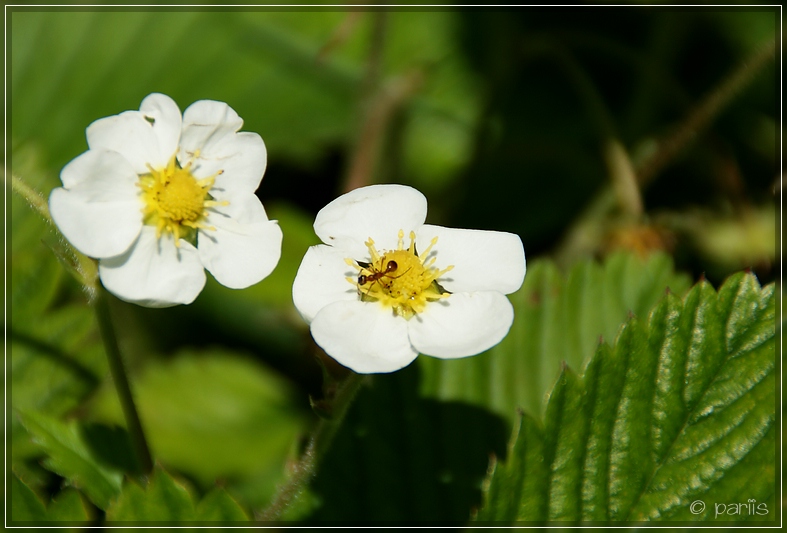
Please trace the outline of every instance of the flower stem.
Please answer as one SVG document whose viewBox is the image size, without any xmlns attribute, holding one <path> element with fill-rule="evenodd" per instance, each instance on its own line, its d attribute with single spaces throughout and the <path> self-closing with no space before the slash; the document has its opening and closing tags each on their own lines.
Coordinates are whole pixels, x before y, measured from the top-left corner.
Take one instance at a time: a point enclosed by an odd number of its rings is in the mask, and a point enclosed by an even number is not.
<svg viewBox="0 0 787 533">
<path fill-rule="evenodd" d="M 329 448 L 342 422 L 351 403 L 360 387 L 364 376 L 353 372 L 339 385 L 332 399 L 331 411 L 333 415 L 331 418 L 320 418 L 299 461 L 292 469 L 292 473 L 289 479 L 279 488 L 270 505 L 256 516 L 257 520 L 267 522 L 280 521 L 289 507 L 307 487 L 313 477 L 320 462 Z"/>
<path fill-rule="evenodd" d="M 138 463 L 144 474 L 149 474 L 153 469 L 153 462 L 131 391 L 111 317 L 106 291 L 100 287 L 94 303 L 100 329 L 112 376 Z"/>
</svg>

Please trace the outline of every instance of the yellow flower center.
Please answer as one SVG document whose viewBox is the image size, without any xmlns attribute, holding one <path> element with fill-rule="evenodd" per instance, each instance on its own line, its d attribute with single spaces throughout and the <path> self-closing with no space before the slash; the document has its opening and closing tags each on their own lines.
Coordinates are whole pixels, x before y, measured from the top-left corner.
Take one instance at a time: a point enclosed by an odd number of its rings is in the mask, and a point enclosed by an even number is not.
<svg viewBox="0 0 787 533">
<path fill-rule="evenodd" d="M 174 154 L 166 167 L 158 170 L 149 165 L 150 173 L 142 175 L 138 184 L 142 190 L 141 196 L 145 204 L 143 211 L 143 220 L 145 224 L 155 226 L 159 240 L 165 232 L 173 235 L 177 247 L 181 238 L 193 241 L 197 229 L 216 229 L 205 223 L 208 213 L 207 208 L 218 205 L 225 205 L 229 203 L 213 201 L 209 193 L 214 184 L 216 175 L 199 180 L 191 174 L 191 161 L 184 168 L 180 167 Z"/>
<path fill-rule="evenodd" d="M 428 248 L 419 255 L 415 247 L 415 232 L 410 233 L 410 246 L 405 250 L 403 241 L 404 233 L 401 229 L 398 235 L 398 249 L 379 254 L 371 237 L 365 244 L 370 252 L 371 263 L 345 259 L 347 263 L 358 270 L 358 278 L 345 278 L 351 283 L 357 286 L 361 301 L 378 301 L 385 307 L 391 308 L 396 315 L 409 319 L 425 310 L 427 303 L 449 297 L 450 293 L 441 287 L 437 281 L 439 277 L 453 269 L 453 265 L 441 270 L 433 266 L 437 257 L 426 260 L 437 240 L 437 236 L 432 241 Z"/>
</svg>

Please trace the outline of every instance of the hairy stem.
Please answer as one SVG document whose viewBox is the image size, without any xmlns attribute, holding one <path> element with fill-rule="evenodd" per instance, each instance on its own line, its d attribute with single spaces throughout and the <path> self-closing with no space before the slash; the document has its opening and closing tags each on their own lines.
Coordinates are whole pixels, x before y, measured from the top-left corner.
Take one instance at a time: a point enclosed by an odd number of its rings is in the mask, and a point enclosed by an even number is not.
<svg viewBox="0 0 787 533">
<path fill-rule="evenodd" d="M 331 411 L 333 415 L 331 418 L 320 418 L 299 461 L 292 469 L 291 477 L 282 485 L 278 489 L 270 505 L 256 516 L 257 520 L 267 522 L 281 520 L 283 515 L 290 506 L 306 488 L 313 477 L 321 460 L 329 448 L 342 422 L 351 403 L 359 389 L 363 379 L 363 375 L 351 373 L 338 387 L 331 403 Z"/>
<path fill-rule="evenodd" d="M 51 216 L 47 201 L 40 192 L 31 187 L 20 177 L 12 175 L 11 182 L 12 190 L 28 202 L 30 207 L 39 214 L 52 228 L 59 238 L 59 245 L 51 246 L 54 254 L 66 268 L 69 273 L 73 275 L 82 286 L 88 298 L 89 303 L 93 303 L 97 297 L 99 287 L 97 266 L 95 261 L 76 250 L 60 233 Z"/>
<path fill-rule="evenodd" d="M 46 199 L 37 191 L 28 185 L 26 182 L 16 175 L 12 175 L 10 183 L 13 191 L 18 194 L 27 201 L 31 208 L 40 214 L 49 224 L 54 224 L 53 223 Z"/>
</svg>

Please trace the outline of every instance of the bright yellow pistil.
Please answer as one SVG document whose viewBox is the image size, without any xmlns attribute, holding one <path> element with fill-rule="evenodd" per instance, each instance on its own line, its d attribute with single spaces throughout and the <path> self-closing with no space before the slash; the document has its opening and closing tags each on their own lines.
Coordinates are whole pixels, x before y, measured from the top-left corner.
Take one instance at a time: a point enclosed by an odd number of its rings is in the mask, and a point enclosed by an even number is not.
<svg viewBox="0 0 787 533">
<path fill-rule="evenodd" d="M 427 249 L 419 255 L 415 248 L 415 232 L 410 233 L 410 246 L 404 250 L 404 231 L 400 230 L 398 236 L 398 249 L 379 254 L 371 237 L 366 243 L 372 263 L 368 263 L 346 259 L 347 263 L 360 271 L 357 278 L 345 278 L 351 283 L 357 286 L 361 301 L 379 301 L 383 306 L 392 308 L 396 315 L 409 319 L 416 314 L 423 312 L 428 302 L 450 297 L 450 293 L 442 288 L 436 281 L 439 277 L 453 269 L 453 265 L 441 270 L 433 266 L 437 258 L 426 259 L 438 239 L 434 238 Z"/>
<path fill-rule="evenodd" d="M 227 205 L 227 202 L 218 202 L 213 200 L 209 193 L 218 174 L 198 181 L 190 172 L 191 162 L 181 169 L 174 155 L 165 168 L 157 170 L 148 165 L 151 173 L 140 176 L 139 186 L 142 190 L 142 198 L 145 204 L 143 209 L 144 223 L 156 227 L 157 238 L 161 238 L 162 234 L 166 232 L 173 235 L 177 247 L 181 238 L 191 239 L 197 229 L 215 229 L 205 223 L 208 213 L 207 208 L 219 205 Z"/>
</svg>

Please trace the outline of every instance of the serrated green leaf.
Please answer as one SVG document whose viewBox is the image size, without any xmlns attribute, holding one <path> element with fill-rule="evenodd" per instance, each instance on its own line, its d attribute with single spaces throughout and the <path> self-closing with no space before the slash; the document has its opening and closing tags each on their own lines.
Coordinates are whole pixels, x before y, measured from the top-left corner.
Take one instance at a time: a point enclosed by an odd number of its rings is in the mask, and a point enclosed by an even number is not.
<svg viewBox="0 0 787 533">
<path fill-rule="evenodd" d="M 33 441 L 47 454 L 43 462 L 45 467 L 67 479 L 69 483 L 83 491 L 97 507 L 105 509 L 111 500 L 120 490 L 122 474 L 119 470 L 101 463 L 86 443 L 78 425 L 74 422 L 66 423 L 37 412 L 19 413 L 22 423 L 32 437 Z"/>
<path fill-rule="evenodd" d="M 118 522 L 125 523 L 164 523 L 187 522 L 203 523 L 208 522 L 230 522 L 247 521 L 248 517 L 241 507 L 227 493 L 223 488 L 214 488 L 200 501 L 195 506 L 195 498 L 189 486 L 176 479 L 158 465 L 145 485 L 141 486 L 134 482 L 128 481 L 123 485 L 121 493 L 111 504 L 106 513 L 107 522 L 111 525 Z"/>
<path fill-rule="evenodd" d="M 249 519 L 245 512 L 235 500 L 222 488 L 215 488 L 202 499 L 197 506 L 196 511 L 196 519 L 200 522 L 225 522 L 248 521 Z"/>
<path fill-rule="evenodd" d="M 29 487 L 18 478 L 16 474 L 12 474 L 10 481 L 10 518 L 12 522 L 23 521 L 41 521 L 46 520 L 46 513 L 45 508 L 42 502 Z"/>
<path fill-rule="evenodd" d="M 651 311 L 647 323 L 632 317 L 621 331 L 612 349 L 602 344 L 579 379 L 568 367 L 561 374 L 547 404 L 544 431 L 526 413 L 506 464 L 496 464 L 485 488 L 485 504 L 476 517 L 480 522 L 587 522 L 673 520 L 775 520 L 775 396 L 775 302 L 773 285 L 761 288 L 752 274 L 738 273 L 726 281 L 717 294 L 706 281 L 695 286 L 683 301 L 670 293 Z M 740 502 L 762 504 L 757 514 Z M 538 480 L 546 468 L 545 480 Z"/>
<path fill-rule="evenodd" d="M 29 522 L 57 522 L 59 526 L 65 523 L 82 523 L 87 522 L 91 519 L 78 491 L 71 488 L 67 488 L 59 492 L 46 507 L 30 487 L 13 473 L 10 480 L 11 487 L 10 510 L 11 508 L 10 524 L 20 526 L 30 526 Z"/>
<path fill-rule="evenodd" d="M 91 518 L 79 492 L 71 488 L 67 488 L 62 491 L 56 496 L 47 509 L 47 520 L 51 521 L 64 523 L 73 522 L 88 522 Z"/>
<path fill-rule="evenodd" d="M 171 477 L 167 472 L 160 468 L 156 468 L 146 486 L 142 487 L 132 482 L 125 483 L 119 496 L 107 509 L 106 518 L 108 522 L 171 522 L 194 521 L 196 517 L 195 507 L 193 498 L 188 488 Z"/>
<path fill-rule="evenodd" d="M 614 339 L 620 326 L 630 314 L 644 317 L 655 303 L 662 298 L 668 287 L 673 293 L 682 294 L 689 286 L 688 276 L 675 273 L 671 259 L 663 254 L 654 254 L 644 260 L 633 254 L 617 253 L 609 257 L 602 266 L 589 260 L 577 263 L 565 279 L 550 261 L 537 261 L 530 263 L 523 287 L 510 297 L 515 310 L 514 324 L 504 340 L 484 354 L 475 357 L 445 361 L 422 356 L 418 360 L 424 372 L 422 393 L 429 397 L 463 401 L 484 406 L 514 423 L 518 407 L 540 419 L 546 394 L 557 380 L 563 362 L 576 369 L 582 369 L 598 345 L 599 338 Z"/>
</svg>

